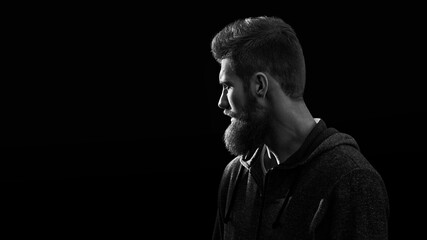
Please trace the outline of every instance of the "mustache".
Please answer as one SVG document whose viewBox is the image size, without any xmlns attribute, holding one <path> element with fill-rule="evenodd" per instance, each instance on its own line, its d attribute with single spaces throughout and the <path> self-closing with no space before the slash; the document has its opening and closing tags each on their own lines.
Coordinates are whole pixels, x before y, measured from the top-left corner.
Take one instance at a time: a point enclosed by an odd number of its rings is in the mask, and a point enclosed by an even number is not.
<svg viewBox="0 0 427 240">
<path fill-rule="evenodd" d="M 224 110 L 224 114 L 230 117 L 234 118 L 238 118 L 239 117 L 238 114 L 230 111 Z"/>
<path fill-rule="evenodd" d="M 248 119 L 248 115 L 245 113 L 240 113 L 240 114 L 226 110 L 224 110 L 224 114 L 231 118 L 234 118 L 238 120 L 246 120 Z"/>
</svg>

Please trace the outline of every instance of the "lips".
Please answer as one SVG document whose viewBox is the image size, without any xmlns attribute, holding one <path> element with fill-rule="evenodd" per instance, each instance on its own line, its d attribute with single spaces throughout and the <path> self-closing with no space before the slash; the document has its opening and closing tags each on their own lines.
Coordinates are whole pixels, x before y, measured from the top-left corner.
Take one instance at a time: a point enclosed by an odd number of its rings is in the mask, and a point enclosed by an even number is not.
<svg viewBox="0 0 427 240">
<path fill-rule="evenodd" d="M 225 111 L 224 110 L 224 114 L 229 117 L 233 119 L 233 118 L 237 118 L 237 114 L 231 112 Z"/>
</svg>

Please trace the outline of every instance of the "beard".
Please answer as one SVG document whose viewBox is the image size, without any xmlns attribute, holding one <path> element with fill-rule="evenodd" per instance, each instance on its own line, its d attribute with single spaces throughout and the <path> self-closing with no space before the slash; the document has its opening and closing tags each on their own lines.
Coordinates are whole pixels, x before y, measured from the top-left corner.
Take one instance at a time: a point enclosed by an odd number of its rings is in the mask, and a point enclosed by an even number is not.
<svg viewBox="0 0 427 240">
<path fill-rule="evenodd" d="M 233 120 L 224 133 L 224 142 L 227 150 L 233 155 L 237 156 L 246 154 L 254 150 L 265 142 L 266 136 L 269 131 L 269 126 L 268 115 L 265 111 L 259 110 L 261 109 L 255 99 L 256 98 L 249 98 L 250 100 L 247 105 L 248 107 L 238 116 L 234 116 L 234 122 Z"/>
</svg>

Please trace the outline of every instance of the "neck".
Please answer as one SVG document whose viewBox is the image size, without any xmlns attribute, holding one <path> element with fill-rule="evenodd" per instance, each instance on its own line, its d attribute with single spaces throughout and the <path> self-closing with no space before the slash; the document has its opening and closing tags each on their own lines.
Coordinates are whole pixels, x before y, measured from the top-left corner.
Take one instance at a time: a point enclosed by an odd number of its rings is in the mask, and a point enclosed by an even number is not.
<svg viewBox="0 0 427 240">
<path fill-rule="evenodd" d="M 275 113 L 271 121 L 271 128 L 272 132 L 266 143 L 278 156 L 280 163 L 284 162 L 294 153 L 299 149 L 308 135 L 314 127 L 316 123 L 309 111 L 304 103 L 294 106 L 290 112 L 289 108 L 284 111 Z"/>
</svg>

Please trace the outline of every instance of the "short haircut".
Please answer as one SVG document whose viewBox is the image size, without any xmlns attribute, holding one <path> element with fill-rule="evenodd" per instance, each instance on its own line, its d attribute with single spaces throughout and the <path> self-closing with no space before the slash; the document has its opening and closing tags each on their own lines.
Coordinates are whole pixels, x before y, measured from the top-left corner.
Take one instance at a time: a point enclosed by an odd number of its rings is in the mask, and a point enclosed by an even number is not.
<svg viewBox="0 0 427 240">
<path fill-rule="evenodd" d="M 296 34 L 290 25 L 286 23 L 281 19 L 276 17 L 269 17 L 261 16 L 261 17 L 241 19 L 234 22 L 223 28 L 213 39 L 211 45 L 211 50 L 214 58 L 219 62 L 223 59 L 230 59 L 232 69 L 239 78 L 243 79 L 243 83 L 247 88 L 250 78 L 257 72 L 267 72 L 276 78 L 280 83 L 282 90 L 289 96 L 294 99 L 303 99 L 305 83 L 305 63 L 302 48 Z"/>
</svg>

